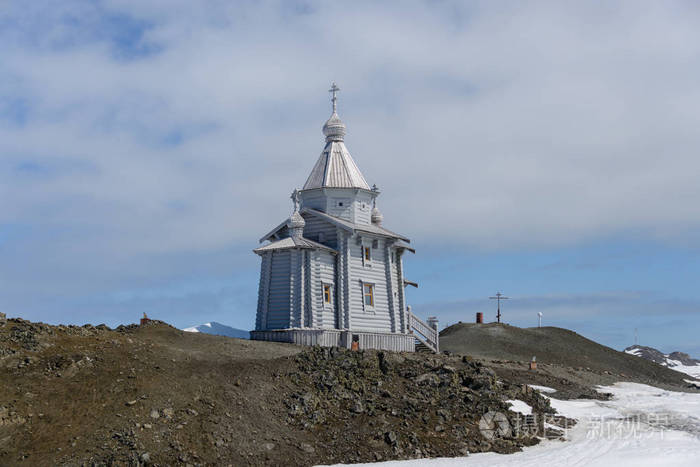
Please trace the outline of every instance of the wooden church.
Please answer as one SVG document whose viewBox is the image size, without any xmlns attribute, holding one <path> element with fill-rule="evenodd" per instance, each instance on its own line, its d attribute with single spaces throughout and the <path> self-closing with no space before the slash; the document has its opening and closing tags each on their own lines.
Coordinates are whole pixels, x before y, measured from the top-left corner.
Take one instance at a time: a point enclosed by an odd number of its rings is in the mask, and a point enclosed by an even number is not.
<svg viewBox="0 0 700 467">
<path fill-rule="evenodd" d="M 433 351 L 438 352 L 437 319 L 431 318 L 428 325 L 412 314 L 406 304 L 404 287 L 416 284 L 404 279 L 403 256 L 407 251 L 414 253 L 408 238 L 385 228 L 382 215 L 376 204 L 380 193 L 376 186 L 370 187 L 345 146 L 346 127 L 337 114 L 337 85 L 331 87 L 333 112 L 323 127 L 325 147 L 301 190 L 294 190 L 292 196 L 294 207 L 292 215 L 260 239 L 265 245 L 253 251 L 262 258 L 255 330 L 251 332 L 251 339 L 294 343 L 298 344 L 401 351 L 415 351 L 417 343 Z"/>
</svg>

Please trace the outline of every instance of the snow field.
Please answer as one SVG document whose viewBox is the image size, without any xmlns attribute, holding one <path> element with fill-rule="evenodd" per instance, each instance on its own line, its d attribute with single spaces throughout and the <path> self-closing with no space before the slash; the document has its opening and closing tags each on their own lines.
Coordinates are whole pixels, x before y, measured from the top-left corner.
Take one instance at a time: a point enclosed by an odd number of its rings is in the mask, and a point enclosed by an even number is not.
<svg viewBox="0 0 700 467">
<path fill-rule="evenodd" d="M 633 383 L 618 383 L 598 389 L 614 394 L 611 401 L 582 400 L 564 401 L 550 398 L 552 406 L 562 415 L 579 420 L 577 425 L 567 430 L 565 435 L 566 441 L 544 441 L 519 453 L 504 455 L 492 453 L 480 453 L 458 458 L 421 459 L 360 465 L 372 465 L 405 467 L 416 466 L 443 467 L 482 467 L 503 466 L 536 467 L 559 466 L 631 467 L 662 466 L 666 467 L 698 465 L 700 457 L 700 395 L 668 391 L 645 385 Z M 513 409 L 522 413 L 531 408 L 522 401 L 507 401 L 513 403 Z"/>
</svg>

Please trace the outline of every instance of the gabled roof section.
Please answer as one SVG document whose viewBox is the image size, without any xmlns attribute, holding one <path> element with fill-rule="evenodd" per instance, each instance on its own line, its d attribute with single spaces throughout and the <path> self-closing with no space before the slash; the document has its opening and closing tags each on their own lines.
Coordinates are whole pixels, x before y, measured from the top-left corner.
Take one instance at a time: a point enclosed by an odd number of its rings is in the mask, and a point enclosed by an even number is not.
<svg viewBox="0 0 700 467">
<path fill-rule="evenodd" d="M 393 246 L 398 249 L 405 249 L 415 254 L 416 250 L 406 243 L 403 242 L 403 241 L 399 241 L 395 243 L 394 244 Z"/>
<path fill-rule="evenodd" d="M 320 249 L 336 254 L 336 250 L 321 244 L 302 237 L 288 237 L 253 250 L 255 253 L 260 254 L 272 250 L 279 250 L 299 248 L 306 249 Z"/>
<path fill-rule="evenodd" d="M 323 151 L 303 187 L 304 190 L 327 187 L 336 188 L 358 188 L 370 190 L 370 187 L 351 156 L 343 141 L 328 141 Z"/>
<path fill-rule="evenodd" d="M 304 208 L 300 211 L 303 216 L 305 214 L 314 216 L 324 220 L 334 225 L 350 232 L 365 232 L 390 238 L 394 238 L 406 242 L 410 242 L 410 240 L 404 236 L 393 232 L 380 226 L 369 224 L 357 224 L 347 220 L 321 212 L 315 209 L 308 208 Z M 260 239 L 260 242 L 269 240 L 286 227 L 286 221 L 280 224 L 266 235 Z M 401 242 L 403 248 L 407 247 L 406 243 Z"/>
<path fill-rule="evenodd" d="M 286 225 L 288 220 L 284 220 L 277 226 L 265 235 L 259 239 L 259 243 L 261 243 L 267 240 L 268 240 L 284 228 L 286 228 Z"/>
<path fill-rule="evenodd" d="M 365 232 L 402 240 L 406 242 L 410 242 L 409 239 L 401 235 L 379 226 L 370 224 L 359 224 L 310 208 L 305 208 L 300 212 L 304 213 L 308 213 L 325 220 L 346 230 L 356 232 L 356 231 Z"/>
</svg>

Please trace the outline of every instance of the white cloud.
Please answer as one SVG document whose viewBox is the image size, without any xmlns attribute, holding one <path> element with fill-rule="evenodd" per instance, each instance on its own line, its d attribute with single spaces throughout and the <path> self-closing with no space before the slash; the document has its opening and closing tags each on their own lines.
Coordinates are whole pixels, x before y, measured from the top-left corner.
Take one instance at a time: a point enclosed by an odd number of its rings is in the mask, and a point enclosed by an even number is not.
<svg viewBox="0 0 700 467">
<path fill-rule="evenodd" d="M 700 109 L 700 12 L 692 3 L 622 3 L 618 4 L 453 2 L 341 3 L 140 2 L 115 0 L 98 6 L 76 2 L 31 6 L 18 2 L 0 9 L 0 154 L 0 225 L 25 226 L 35 235 L 12 245 L 18 252 L 52 257 L 52 272 L 84 271 L 85 276 L 114 277 L 103 270 L 136 265 L 145 257 L 216 251 L 233 245 L 241 255 L 253 247 L 257 238 L 289 213 L 288 192 L 302 185 L 322 146 L 320 127 L 330 111 L 325 91 L 332 79 L 341 86 L 340 112 L 348 127 L 347 145 L 369 181 L 382 187 L 381 206 L 388 226 L 413 238 L 484 248 L 538 247 L 586 242 L 628 232 L 672 242 L 697 243 L 700 189 L 697 183 Z M 0 276 L 21 282 L 38 273 L 29 267 L 23 277 L 5 261 Z M 29 161 L 42 171 L 17 169 Z"/>
</svg>

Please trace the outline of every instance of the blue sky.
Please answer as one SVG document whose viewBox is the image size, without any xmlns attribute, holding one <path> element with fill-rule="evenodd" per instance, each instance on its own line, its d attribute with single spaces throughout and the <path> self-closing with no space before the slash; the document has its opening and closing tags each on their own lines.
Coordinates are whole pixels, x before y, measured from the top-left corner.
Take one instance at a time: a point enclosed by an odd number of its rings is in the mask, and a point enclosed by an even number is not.
<svg viewBox="0 0 700 467">
<path fill-rule="evenodd" d="M 407 277 L 421 284 L 408 292 L 413 309 L 421 316 L 437 315 L 444 324 L 472 320 L 477 310 L 494 320 L 495 306 L 487 297 L 500 290 L 514 298 L 503 305 L 504 320 L 521 326 L 534 325 L 541 310 L 546 324 L 566 327 L 618 349 L 632 344 L 636 327 L 642 344 L 700 355 L 700 183 L 700 133 L 700 9 L 694 2 L 378 2 L 61 1 L 0 3 L 0 263 L 0 309 L 9 315 L 53 323 L 134 323 L 143 312 L 181 327 L 213 321 L 249 329 L 254 319 L 259 259 L 251 252 L 259 237 L 290 214 L 289 191 L 302 185 L 322 148 L 321 126 L 329 114 L 328 86 L 334 79 L 341 87 L 339 110 L 348 127 L 347 146 L 369 182 L 381 186 L 380 205 L 388 227 L 411 237 L 418 252 L 406 259 Z"/>
</svg>

